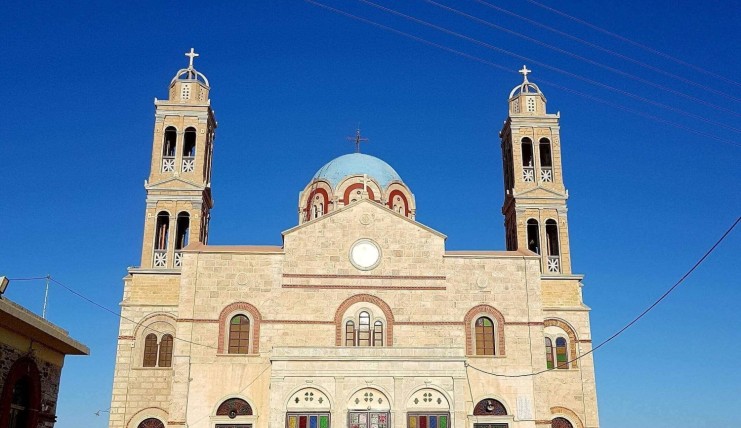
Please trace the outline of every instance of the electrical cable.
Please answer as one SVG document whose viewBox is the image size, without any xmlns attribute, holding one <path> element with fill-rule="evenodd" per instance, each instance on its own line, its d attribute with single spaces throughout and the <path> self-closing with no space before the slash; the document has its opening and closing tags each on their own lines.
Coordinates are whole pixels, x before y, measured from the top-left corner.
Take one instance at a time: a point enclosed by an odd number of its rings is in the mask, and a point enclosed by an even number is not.
<svg viewBox="0 0 741 428">
<path fill-rule="evenodd" d="M 585 57 L 534 38 L 488 21 L 451 7 L 437 2 L 433 0 L 422 0 L 428 3 L 478 23 L 518 37 L 562 54 L 601 68 L 658 89 L 690 100 L 704 105 L 714 109 L 741 117 L 741 113 L 739 113 L 734 110 L 719 106 L 702 99 L 654 82 L 608 65 Z M 728 98 L 737 101 L 741 100 L 726 93 L 706 88 L 723 95 L 724 99 Z"/>
<path fill-rule="evenodd" d="M 309 3 L 332 12 L 367 24 L 378 28 L 436 48 L 480 63 L 509 73 L 513 73 L 512 69 L 481 58 L 428 40 L 356 15 L 340 10 L 313 0 L 303 0 Z M 614 103 L 595 96 L 571 89 L 544 79 L 540 78 L 539 82 L 564 91 L 610 106 L 614 108 L 647 118 L 653 121 L 715 140 L 724 143 L 736 146 L 741 147 L 739 143 L 688 127 L 678 123 Z"/>
<path fill-rule="evenodd" d="M 591 354 L 613 340 L 641 319 L 667 297 L 695 271 L 709 256 L 731 232 L 741 220 L 739 216 L 735 221 L 702 257 L 673 285 L 648 307 L 642 312 L 628 323 L 613 334 L 588 351 L 564 363 L 558 365 L 567 365 L 584 357 Z M 486 371 L 466 363 L 466 365 L 482 373 L 497 377 L 516 378 L 534 376 L 551 371 L 554 369 L 545 369 L 535 372 L 516 375 L 508 375 L 495 373 Z"/>
<path fill-rule="evenodd" d="M 714 93 L 725 96 L 726 94 L 723 92 L 666 71 L 660 68 L 612 50 L 549 26 L 537 21 L 528 18 L 503 8 L 489 3 L 483 0 L 472 0 L 487 7 L 517 18 L 526 22 L 531 25 L 539 27 L 577 42 L 640 66 L 655 72 L 675 79 L 683 82 Z"/>
<path fill-rule="evenodd" d="M 528 62 L 567 76 L 611 91 L 660 108 L 687 116 L 703 122 L 728 129 L 741 134 L 741 129 L 719 122 L 704 117 L 639 95 L 595 80 L 542 62 L 534 59 L 508 50 L 429 22 L 367 0 L 356 0 L 393 15 L 401 17 L 419 24 L 470 42 L 491 50 Z"/>
<path fill-rule="evenodd" d="M 618 34 L 610 31 L 581 19 L 573 16 L 566 13 L 533 0 L 525 0 L 530 3 L 579 23 L 593 29 L 608 35 L 662 57 L 695 70 L 714 77 L 734 85 L 741 86 L 741 84 L 735 81 L 707 70 L 705 69 L 677 58 L 658 50 L 634 41 Z"/>
</svg>

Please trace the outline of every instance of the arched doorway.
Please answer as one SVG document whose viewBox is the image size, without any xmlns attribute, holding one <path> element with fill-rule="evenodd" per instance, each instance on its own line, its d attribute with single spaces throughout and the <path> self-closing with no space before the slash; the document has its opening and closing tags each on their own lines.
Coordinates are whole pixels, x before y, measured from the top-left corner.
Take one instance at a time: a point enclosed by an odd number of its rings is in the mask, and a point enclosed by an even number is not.
<svg viewBox="0 0 741 428">
<path fill-rule="evenodd" d="M 24 357 L 15 362 L 8 373 L 0 399 L 0 426 L 11 428 L 37 428 L 38 420 L 41 404 L 40 381 L 39 371 L 34 361 L 30 358 Z"/>
</svg>

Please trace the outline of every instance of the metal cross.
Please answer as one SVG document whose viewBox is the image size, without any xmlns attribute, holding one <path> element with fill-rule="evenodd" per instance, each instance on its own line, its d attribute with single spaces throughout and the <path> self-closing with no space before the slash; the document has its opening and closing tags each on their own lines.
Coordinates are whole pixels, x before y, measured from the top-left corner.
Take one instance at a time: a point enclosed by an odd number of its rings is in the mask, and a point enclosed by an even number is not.
<svg viewBox="0 0 741 428">
<path fill-rule="evenodd" d="M 193 64 L 194 58 L 199 56 L 200 55 L 194 52 L 194 48 L 191 48 L 190 52 L 186 53 L 185 52 L 185 56 L 189 57 L 189 68 L 193 68 Z"/>
<path fill-rule="evenodd" d="M 528 74 L 533 70 L 528 70 L 524 64 L 523 67 L 520 71 L 519 69 L 519 73 L 523 74 L 525 80 L 527 80 L 527 74 Z"/>
<path fill-rule="evenodd" d="M 356 131 L 356 136 L 354 137 L 347 137 L 348 141 L 352 141 L 355 143 L 356 149 L 356 153 L 360 153 L 360 143 L 363 142 L 367 142 L 370 140 L 367 138 L 362 138 L 361 135 L 359 127 Z"/>
</svg>

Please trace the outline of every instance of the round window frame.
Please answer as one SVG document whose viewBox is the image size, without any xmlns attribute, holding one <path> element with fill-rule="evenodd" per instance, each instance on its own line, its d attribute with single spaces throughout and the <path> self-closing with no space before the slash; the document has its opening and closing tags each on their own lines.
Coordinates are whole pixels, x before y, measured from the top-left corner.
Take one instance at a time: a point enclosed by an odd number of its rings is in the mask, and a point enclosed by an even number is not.
<svg viewBox="0 0 741 428">
<path fill-rule="evenodd" d="M 380 265 L 382 258 L 382 252 L 380 246 L 376 242 L 372 240 L 367 238 L 363 238 L 356 241 L 351 245 L 349 250 L 348 257 L 352 265 L 357 269 L 363 271 L 369 271 L 374 269 Z M 361 244 L 369 244 L 374 247 L 377 251 L 378 255 L 375 261 L 371 265 L 365 266 L 361 265 L 354 259 L 353 254 L 354 249 Z"/>
</svg>

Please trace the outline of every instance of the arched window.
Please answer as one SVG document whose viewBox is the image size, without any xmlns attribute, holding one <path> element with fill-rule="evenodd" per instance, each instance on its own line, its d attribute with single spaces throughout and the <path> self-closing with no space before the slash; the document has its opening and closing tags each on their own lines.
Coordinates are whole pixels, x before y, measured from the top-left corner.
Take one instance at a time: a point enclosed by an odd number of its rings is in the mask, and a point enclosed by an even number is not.
<svg viewBox="0 0 741 428">
<path fill-rule="evenodd" d="M 383 323 L 379 320 L 374 323 L 373 336 L 373 346 L 383 346 Z"/>
<path fill-rule="evenodd" d="M 157 363 L 158 351 L 157 335 L 153 333 L 151 333 L 146 336 L 145 341 L 144 348 L 143 363 L 143 367 L 156 367 Z"/>
<path fill-rule="evenodd" d="M 228 416 L 233 419 L 239 416 L 249 416 L 253 415 L 253 411 L 250 405 L 244 400 L 237 398 L 233 398 L 225 401 L 218 406 L 216 413 L 217 416 Z"/>
<path fill-rule="evenodd" d="M 229 328 L 229 342 L 228 353 L 233 354 L 249 354 L 250 321 L 248 317 L 240 314 L 231 318 Z"/>
<path fill-rule="evenodd" d="M 174 172 L 175 168 L 176 140 L 177 142 L 177 132 L 175 128 L 170 126 L 165 129 L 163 140 L 162 163 L 162 172 Z"/>
<path fill-rule="evenodd" d="M 552 160 L 551 147 L 550 140 L 546 138 L 541 138 L 539 142 L 540 163 L 541 171 L 541 180 L 544 182 L 553 182 Z"/>
<path fill-rule="evenodd" d="M 21 377 L 13 386 L 11 398 L 9 424 L 9 428 L 25 428 L 29 426 L 30 412 L 31 402 L 30 404 L 31 386 L 30 381 L 28 377 Z"/>
<path fill-rule="evenodd" d="M 169 213 L 162 211 L 157 216 L 156 226 L 155 247 L 156 250 L 166 250 L 168 244 L 169 222 Z"/>
<path fill-rule="evenodd" d="M 566 419 L 561 417 L 557 417 L 553 419 L 552 418 L 551 427 L 552 428 L 573 428 L 573 425 Z"/>
<path fill-rule="evenodd" d="M 356 337 L 355 333 L 355 325 L 353 321 L 347 321 L 346 323 L 345 334 L 345 346 L 354 346 Z"/>
<path fill-rule="evenodd" d="M 553 348 L 552 341 L 550 338 L 546 337 L 545 340 L 546 355 L 547 369 L 552 369 L 555 367 L 554 362 Z"/>
<path fill-rule="evenodd" d="M 165 426 L 163 422 L 158 419 L 154 418 L 148 418 L 144 420 L 136 427 L 139 428 L 165 428 Z"/>
<path fill-rule="evenodd" d="M 169 334 L 164 334 L 160 342 L 159 350 L 158 367 L 172 367 L 173 338 L 173 336 Z"/>
<path fill-rule="evenodd" d="M 190 217 L 187 212 L 182 212 L 178 214 L 176 224 L 175 250 L 174 267 L 182 267 L 182 254 L 180 251 L 189 243 L 189 229 Z"/>
<path fill-rule="evenodd" d="M 491 398 L 487 398 L 478 402 L 474 409 L 474 416 L 502 416 L 507 415 L 507 411 L 503 404 L 499 401 Z"/>
<path fill-rule="evenodd" d="M 537 254 L 541 254 L 540 253 L 539 230 L 538 221 L 534 219 L 528 219 L 527 224 L 527 245 L 529 250 Z"/>
<path fill-rule="evenodd" d="M 566 339 L 562 337 L 558 337 L 556 340 L 556 356 L 557 368 L 562 369 L 568 369 L 569 367 L 567 348 L 567 343 Z"/>
<path fill-rule="evenodd" d="M 364 311 L 359 314 L 358 333 L 357 346 L 363 347 L 364 346 L 371 346 L 371 340 L 370 317 L 370 313 Z"/>
<path fill-rule="evenodd" d="M 534 165 L 533 146 L 531 138 L 523 138 L 521 145 L 522 155 L 523 177 L 523 181 L 528 182 L 534 182 Z"/>
<path fill-rule="evenodd" d="M 190 127 L 185 130 L 184 137 L 183 146 L 183 150 L 182 171 L 185 173 L 194 171 L 195 167 L 196 143 L 196 131 L 194 127 Z"/>
<path fill-rule="evenodd" d="M 475 333 L 476 355 L 495 355 L 495 330 L 493 321 L 488 317 L 482 316 L 477 319 L 475 323 Z"/>
<path fill-rule="evenodd" d="M 556 220 L 550 219 L 545 221 L 545 229 L 548 254 L 547 252 L 548 258 L 547 267 L 549 272 L 554 273 L 560 272 L 560 256 L 558 230 Z"/>
</svg>

